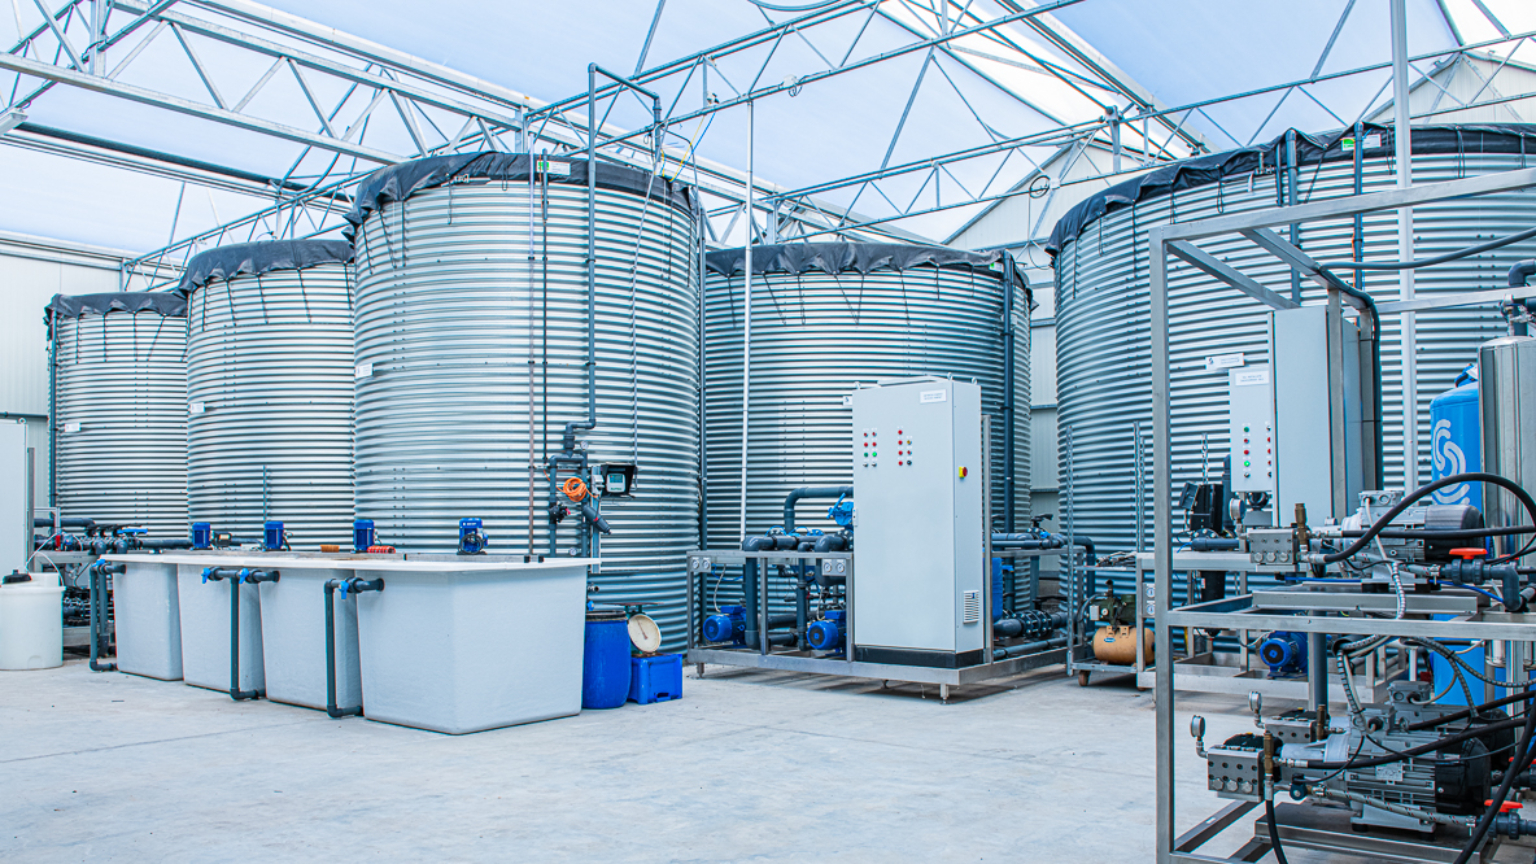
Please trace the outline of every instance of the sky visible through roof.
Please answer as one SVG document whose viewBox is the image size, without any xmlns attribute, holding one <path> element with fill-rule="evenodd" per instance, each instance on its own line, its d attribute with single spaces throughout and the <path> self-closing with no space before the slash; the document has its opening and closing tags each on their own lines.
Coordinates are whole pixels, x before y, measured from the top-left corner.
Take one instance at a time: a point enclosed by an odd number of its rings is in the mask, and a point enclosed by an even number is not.
<svg viewBox="0 0 1536 864">
<path fill-rule="evenodd" d="M 1100 118 L 1106 105 L 1128 106 L 1081 58 L 1093 58 L 1141 95 L 1169 109 L 1390 61 L 1386 0 L 1086 0 L 1053 12 L 1053 26 L 1073 40 L 1067 48 L 1020 21 L 948 43 L 949 51 L 916 52 L 762 99 L 755 108 L 756 175 L 782 189 L 795 189 Z M 550 2 L 443 0 L 426 6 L 415 0 L 273 0 L 272 7 L 549 102 L 584 92 L 589 61 L 626 75 L 636 71 L 657 4 L 627 0 Z M 210 187 L 76 159 L 7 139 L 0 156 L 0 230 L 145 252 L 252 211 L 272 201 L 226 185 Z M 26 106 L 27 124 L 172 153 L 298 184 L 374 165 L 222 125 L 59 85 Z M 939 26 L 930 0 L 885 0 L 878 15 L 852 14 L 756 49 L 719 58 L 708 83 L 676 76 L 656 84 L 679 113 L 755 88 L 812 74 L 844 60 L 899 48 Z M 1380 69 L 1168 115 L 1209 152 L 1268 139 L 1287 127 L 1334 129 L 1390 102 L 1389 70 Z M 818 199 L 876 219 L 1008 191 L 1057 154 L 1058 141 L 903 174 L 875 185 L 827 189 Z M 1410 54 L 1421 54 L 1536 31 L 1536 5 L 1523 0 L 1481 0 L 1496 22 L 1470 0 L 1408 1 Z M 791 15 L 745 0 L 668 0 L 645 58 L 645 68 L 717 45 Z M 118 80 L 202 103 L 214 99 L 174 35 L 159 34 L 137 54 Z M 735 108 L 671 128 L 670 150 L 742 170 L 748 163 L 747 110 Z M 270 62 L 193 34 L 183 36 L 229 103 L 260 80 Z M 301 82 L 279 74 L 248 103 L 248 113 L 316 128 Z M 892 226 L 940 241 L 981 211 L 980 203 L 894 221 Z M 360 138 L 392 152 L 411 152 L 405 125 L 381 111 Z M 0 8 L 0 41 L 11 43 L 44 20 L 34 4 L 12 0 L 9 16 Z M 948 7 L 956 27 L 1025 7 L 1004 0 L 977 0 Z M 1158 156 L 1188 156 L 1193 148 L 1173 138 L 1172 122 L 1148 130 Z M 635 101 L 620 101 L 608 121 L 623 129 L 644 126 L 649 112 Z M 1536 63 L 1536 48 L 1525 39 L 1498 47 L 1492 59 Z M 37 80 L 0 72 L 8 99 Z M 184 2 L 171 9 L 229 24 L 215 10 Z M 320 103 L 346 96 L 340 83 L 314 82 Z M 135 50 L 137 34 L 105 54 L 109 66 Z M 1134 151 L 1149 149 L 1136 125 L 1123 130 L 1123 142 Z"/>
</svg>

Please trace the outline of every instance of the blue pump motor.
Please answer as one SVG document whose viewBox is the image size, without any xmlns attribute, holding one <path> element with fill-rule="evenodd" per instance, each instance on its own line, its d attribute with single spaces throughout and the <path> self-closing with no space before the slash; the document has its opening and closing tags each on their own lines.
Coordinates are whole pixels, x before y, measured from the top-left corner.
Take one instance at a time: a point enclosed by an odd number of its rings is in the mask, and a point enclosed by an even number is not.
<svg viewBox="0 0 1536 864">
<path fill-rule="evenodd" d="M 1307 641 L 1305 634 L 1287 631 L 1276 631 L 1264 638 L 1258 649 L 1261 660 L 1269 667 L 1270 677 L 1275 678 L 1294 676 L 1305 672 L 1308 658 Z"/>
<path fill-rule="evenodd" d="M 482 520 L 478 518 L 462 518 L 459 523 L 459 539 L 458 544 L 459 554 L 471 555 L 484 553 L 489 544 L 488 536 L 483 530 Z"/>
<path fill-rule="evenodd" d="M 194 522 L 191 527 L 192 541 L 192 548 L 200 550 L 212 549 L 212 527 L 210 522 Z"/>
<path fill-rule="evenodd" d="M 263 546 L 266 551 L 279 551 L 283 549 L 287 542 L 286 534 L 283 523 L 279 521 L 269 521 L 264 524 L 264 539 Z"/>
<path fill-rule="evenodd" d="M 1436 396 L 1431 404 L 1431 452 L 1434 481 L 1454 474 L 1481 471 L 1481 449 L 1478 395 L 1477 364 L 1471 364 L 1457 377 L 1454 388 Z M 1448 505 L 1464 504 L 1482 509 L 1482 484 L 1462 482 L 1433 492 L 1434 503 Z"/>
<path fill-rule="evenodd" d="M 835 651 L 843 648 L 846 613 L 842 610 L 831 610 L 824 613 L 822 619 L 811 623 L 807 628 L 806 640 L 813 649 L 820 651 Z"/>
<path fill-rule="evenodd" d="M 736 645 L 745 645 L 745 608 L 741 606 L 728 605 L 720 607 L 719 613 L 705 618 L 702 627 L 702 635 L 705 642 L 712 643 L 730 642 Z"/>
<path fill-rule="evenodd" d="M 358 553 L 365 553 L 371 547 L 377 545 L 376 538 L 375 524 L 373 520 L 365 519 L 359 519 L 354 521 L 354 551 Z"/>
</svg>

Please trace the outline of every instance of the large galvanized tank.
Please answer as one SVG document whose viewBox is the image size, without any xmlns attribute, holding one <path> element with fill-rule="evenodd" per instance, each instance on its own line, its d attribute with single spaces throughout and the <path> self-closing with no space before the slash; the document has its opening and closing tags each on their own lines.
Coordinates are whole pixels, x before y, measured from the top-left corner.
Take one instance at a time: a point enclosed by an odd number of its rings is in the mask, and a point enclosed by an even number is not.
<svg viewBox="0 0 1536 864">
<path fill-rule="evenodd" d="M 353 506 L 352 455 L 353 338 L 349 288 L 350 245 L 341 241 L 277 241 L 223 246 L 199 254 L 190 261 L 180 289 L 188 296 L 187 402 L 189 515 L 192 521 L 207 522 L 243 541 L 260 541 L 265 521 L 283 521 L 292 548 L 314 550 L 324 543 L 350 547 Z"/>
<path fill-rule="evenodd" d="M 782 524 L 784 496 L 798 487 L 850 485 L 852 416 L 847 397 L 858 385 L 923 374 L 976 381 L 982 388 L 984 412 L 991 417 L 991 463 L 993 528 L 1004 530 L 1008 486 L 1018 521 L 1029 516 L 1029 419 L 1030 293 L 1021 276 L 1007 276 L 1000 254 L 976 254 L 936 247 L 876 244 L 812 243 L 753 247 L 746 532 L 757 535 Z M 706 257 L 704 366 L 708 526 L 710 546 L 730 549 L 740 543 L 742 382 L 745 329 L 745 250 L 711 251 Z M 796 525 L 837 531 L 825 516 L 827 501 L 802 504 Z M 1005 335 L 1012 326 L 1012 370 L 1005 364 Z M 1007 436 L 1007 408 L 1014 412 L 1012 441 Z M 1005 471 L 1010 443 L 1013 457 L 1011 485 Z"/>
<path fill-rule="evenodd" d="M 1286 137 L 1267 144 L 1172 165 L 1111 188 L 1073 208 L 1057 225 L 1049 247 L 1055 256 L 1059 424 L 1063 501 L 1069 494 L 1077 531 L 1094 537 L 1100 550 L 1129 549 L 1135 544 L 1134 423 L 1150 430 L 1151 404 L 1147 231 L 1156 226 L 1278 206 L 1284 191 Z M 1244 365 L 1268 362 L 1266 309 L 1169 256 L 1173 488 L 1202 476 L 1202 454 L 1209 448 L 1208 476 L 1219 479 L 1227 444 L 1227 368 L 1207 368 L 1206 357 L 1241 354 Z M 1353 195 L 1357 184 L 1367 193 L 1396 186 L 1391 127 L 1366 126 L 1357 151 L 1355 133 L 1297 134 L 1297 202 Z M 1416 184 L 1443 181 L 1536 165 L 1536 126 L 1414 128 L 1413 178 Z M 1428 418 L 1430 402 L 1476 359 L 1479 344 L 1502 333 L 1505 325 L 1492 306 L 1419 313 L 1417 325 L 1418 417 Z M 1414 219 L 1417 256 L 1427 257 L 1516 232 L 1536 222 L 1536 198 L 1521 192 L 1417 206 Z M 1385 486 L 1401 487 L 1404 475 L 1399 317 L 1384 315 L 1383 372 Z M 1530 253 L 1523 244 L 1417 272 L 1418 294 L 1453 293 L 1501 287 L 1511 259 Z M 1292 285 L 1289 269 L 1241 237 L 1203 241 L 1201 247 L 1288 296 Z M 1322 263 L 1353 259 L 1354 226 L 1347 220 L 1304 226 L 1299 245 Z M 1361 252 L 1367 259 L 1397 259 L 1396 213 L 1385 212 L 1362 217 Z M 1397 274 L 1371 272 L 1362 286 L 1380 300 L 1397 299 Z M 1429 482 L 1432 437 L 1426 421 L 1418 433 L 1419 482 Z M 1145 537 L 1151 538 L 1151 460 L 1145 462 Z M 1303 280 L 1303 296 L 1315 301 L 1323 292 Z"/>
<path fill-rule="evenodd" d="M 561 450 L 565 427 L 588 419 L 588 326 L 595 336 L 596 428 L 576 433 L 592 462 L 638 465 L 633 497 L 606 497 L 600 507 L 613 532 L 600 538 L 599 598 L 644 602 L 672 645 L 684 636 L 685 552 L 699 543 L 698 418 L 698 215 L 690 190 L 642 171 L 601 163 L 596 178 L 596 248 L 595 315 L 589 316 L 587 268 L 588 180 L 585 160 L 548 157 L 531 176 L 527 156 L 491 153 L 429 158 L 384 169 L 362 183 L 351 215 L 357 251 L 357 514 L 375 520 L 380 539 L 408 551 L 456 550 L 460 518 L 481 518 L 495 553 L 567 554 L 576 542 L 577 515 L 550 532 L 548 459 Z"/>
<path fill-rule="evenodd" d="M 65 516 L 92 518 L 103 523 L 146 527 L 151 538 L 177 539 L 188 535 L 186 484 L 186 300 L 175 293 L 119 292 L 76 296 L 55 295 L 47 307 L 53 357 L 52 407 L 54 504 Z"/>
</svg>

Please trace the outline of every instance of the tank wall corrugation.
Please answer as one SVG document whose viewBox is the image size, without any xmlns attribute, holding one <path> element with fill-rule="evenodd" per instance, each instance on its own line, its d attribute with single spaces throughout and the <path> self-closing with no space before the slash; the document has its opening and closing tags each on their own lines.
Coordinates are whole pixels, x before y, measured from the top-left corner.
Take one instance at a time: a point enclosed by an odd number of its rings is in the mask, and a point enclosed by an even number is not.
<svg viewBox="0 0 1536 864">
<path fill-rule="evenodd" d="M 54 417 L 56 428 L 56 504 L 65 515 L 145 527 L 153 538 L 187 537 L 186 453 L 187 319 L 140 311 L 58 319 Z"/>
<path fill-rule="evenodd" d="M 328 542 L 350 548 L 353 507 L 353 354 L 349 275 L 343 265 L 330 264 L 297 271 L 278 271 L 208 283 L 189 298 L 188 381 L 188 494 L 191 521 L 204 521 L 245 541 L 260 540 L 264 520 L 283 521 L 293 548 L 313 550 Z"/>
<path fill-rule="evenodd" d="M 994 525 L 1001 531 L 1004 487 L 1003 332 L 1004 287 L 1001 274 L 964 268 L 919 267 L 903 271 L 786 274 L 769 273 L 754 277 L 747 482 L 747 534 L 760 534 L 783 523 L 783 500 L 792 489 L 852 484 L 852 413 L 846 398 L 858 385 L 931 374 L 976 382 L 982 386 L 984 412 L 991 416 L 992 453 L 990 463 Z M 711 274 L 706 282 L 705 335 L 705 411 L 709 537 L 711 548 L 737 548 L 741 538 L 741 426 L 744 325 L 744 277 Z M 1029 318 L 1027 292 L 1017 286 L 1014 307 L 1015 502 L 1017 523 L 1026 526 L 1029 513 Z M 825 514 L 832 501 L 805 501 L 797 510 L 797 526 L 836 532 Z"/>
<path fill-rule="evenodd" d="M 472 182 L 424 190 L 369 216 L 357 235 L 356 360 L 373 371 L 357 381 L 357 514 L 376 521 L 380 540 L 409 551 L 454 551 L 459 518 L 482 518 L 494 552 L 547 554 L 551 549 L 546 462 L 559 448 L 564 427 L 587 418 L 587 191 L 583 187 L 555 184 L 530 192 L 527 182 Z M 579 434 L 592 461 L 635 463 L 640 467 L 632 498 L 605 497 L 600 506 L 614 533 L 600 539 L 599 600 L 643 602 L 673 647 L 683 639 L 686 551 L 699 545 L 697 226 L 692 212 L 637 195 L 601 187 L 597 192 L 596 374 L 598 427 Z M 573 513 L 555 533 L 561 554 L 573 547 L 579 517 Z"/>
</svg>

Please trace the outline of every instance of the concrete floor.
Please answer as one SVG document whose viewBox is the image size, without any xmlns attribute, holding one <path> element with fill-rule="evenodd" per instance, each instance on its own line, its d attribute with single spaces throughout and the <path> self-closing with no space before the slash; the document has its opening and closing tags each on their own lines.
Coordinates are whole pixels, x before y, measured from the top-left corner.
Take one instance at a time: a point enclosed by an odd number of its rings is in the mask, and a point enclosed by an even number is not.
<svg viewBox="0 0 1536 864">
<path fill-rule="evenodd" d="M 1115 681 L 1082 688 L 1056 670 L 960 691 L 948 706 L 929 688 L 710 667 L 706 679 L 687 678 L 683 700 L 455 737 L 263 702 L 237 704 L 219 693 L 115 673 L 93 674 L 78 660 L 57 670 L 0 674 L 0 861 L 383 861 L 880 861 L 1130 862 L 1151 860 L 1155 811 L 1152 696 Z M 1203 788 L 1204 771 L 1191 746 L 1180 746 L 1180 824 L 1191 825 L 1220 806 Z M 1239 700 L 1190 696 L 1179 705 L 1208 715 L 1211 740 L 1252 727 Z M 1210 851 L 1230 851 L 1244 840 L 1245 822 Z"/>
</svg>

